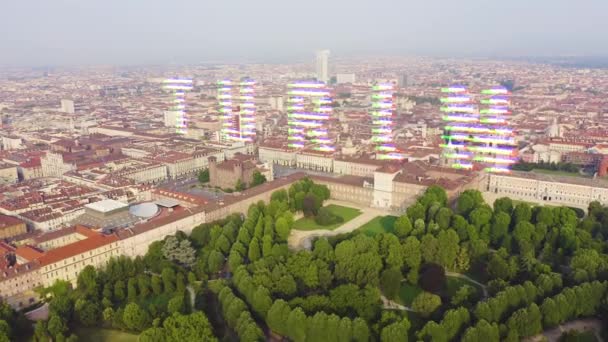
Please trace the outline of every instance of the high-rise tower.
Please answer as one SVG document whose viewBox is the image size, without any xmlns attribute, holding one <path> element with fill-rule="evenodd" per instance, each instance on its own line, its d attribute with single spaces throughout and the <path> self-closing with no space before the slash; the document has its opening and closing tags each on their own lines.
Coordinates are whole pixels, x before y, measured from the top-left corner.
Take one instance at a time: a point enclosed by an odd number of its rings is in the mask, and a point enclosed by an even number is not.
<svg viewBox="0 0 608 342">
<path fill-rule="evenodd" d="M 507 116 L 511 114 L 508 107 L 510 102 L 508 97 L 509 93 L 505 88 L 495 88 L 482 91 L 480 104 L 484 108 L 480 109 L 476 106 L 474 97 L 468 93 L 465 87 L 459 86 L 452 86 L 441 90 L 449 95 L 440 100 L 445 105 L 440 108 L 444 112 L 443 119 L 447 123 L 443 137 L 444 142 L 442 159 L 445 165 L 457 168 L 480 170 L 491 172 L 509 172 L 509 166 L 515 162 L 514 153 L 515 140 L 512 136 L 512 131 L 508 126 Z"/>
<path fill-rule="evenodd" d="M 288 133 L 289 147 L 299 149 L 310 147 L 315 150 L 328 152 L 334 151 L 333 140 L 329 137 L 328 128 L 328 122 L 332 112 L 330 92 L 327 88 L 324 83 L 317 81 L 308 81 L 304 82 L 298 82 L 288 85 L 288 98 L 287 102 L 288 120 Z"/>
<path fill-rule="evenodd" d="M 165 114 L 165 124 L 171 124 L 166 120 L 175 120 L 174 127 L 176 128 L 176 132 L 180 134 L 185 134 L 187 129 L 187 120 L 185 97 L 186 91 L 192 90 L 193 86 L 193 81 L 190 79 L 183 79 L 174 78 L 170 79 L 163 80 L 163 88 L 172 92 L 174 96 L 172 107 Z"/>
<path fill-rule="evenodd" d="M 328 83 L 329 79 L 329 60 L 330 50 L 319 50 L 316 54 L 316 74 L 317 80 L 326 84 Z"/>
<path fill-rule="evenodd" d="M 222 125 L 220 133 L 220 139 L 226 141 L 253 142 L 256 133 L 255 118 L 254 88 L 255 82 L 252 80 L 245 79 L 240 81 L 223 80 L 218 82 L 218 101 L 219 101 Z"/>
<path fill-rule="evenodd" d="M 394 86 L 390 83 L 383 83 L 372 86 L 371 102 L 372 106 L 370 113 L 372 122 L 372 141 L 375 145 L 376 155 L 376 159 L 403 159 L 403 155 L 398 152 L 393 142 L 393 118 L 395 109 L 394 96 Z"/>
</svg>

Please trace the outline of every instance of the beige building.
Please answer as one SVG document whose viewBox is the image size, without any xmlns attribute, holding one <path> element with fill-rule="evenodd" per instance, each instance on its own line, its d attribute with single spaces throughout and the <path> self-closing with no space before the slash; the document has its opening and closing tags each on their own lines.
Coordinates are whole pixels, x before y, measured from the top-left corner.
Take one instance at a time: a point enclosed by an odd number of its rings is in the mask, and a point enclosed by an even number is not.
<svg viewBox="0 0 608 342">
<path fill-rule="evenodd" d="M 115 174 L 121 177 L 135 181 L 137 183 L 141 183 L 146 184 L 155 183 L 163 181 L 167 179 L 167 170 L 166 166 L 158 163 L 146 163 L 140 165 L 128 167 L 120 170 Z"/>
<path fill-rule="evenodd" d="M 17 166 L 3 163 L 0 163 L 0 184 L 15 183 L 18 181 L 18 173 Z"/>
<path fill-rule="evenodd" d="M 373 177 L 375 171 L 381 167 L 385 162 L 373 159 L 363 158 L 336 158 L 333 162 L 333 171 L 335 174 L 346 175 L 351 175 L 361 177 Z"/>
<path fill-rule="evenodd" d="M 539 174 L 532 172 L 524 172 L 514 171 L 509 174 L 490 174 L 480 189 L 484 194 L 488 201 L 492 201 L 497 198 L 504 197 L 540 204 L 562 205 L 576 207 L 583 209 L 587 209 L 590 202 L 594 201 L 598 201 L 604 205 L 608 204 L 608 182 L 604 180 L 565 176 L 559 176 L 544 174 Z"/>
<path fill-rule="evenodd" d="M 63 155 L 58 153 L 48 152 L 45 156 L 41 157 L 41 163 L 42 173 L 44 177 L 61 177 L 63 174 L 76 169 L 73 165 L 64 162 Z"/>
<path fill-rule="evenodd" d="M 27 232 L 27 228 L 25 222 L 15 217 L 0 214 L 0 240 L 23 234 Z"/>
<path fill-rule="evenodd" d="M 296 155 L 295 151 L 283 148 L 260 145 L 258 152 L 260 162 L 271 163 L 286 166 L 296 166 Z"/>
<path fill-rule="evenodd" d="M 104 235 L 90 231 L 86 228 L 82 228 L 82 234 L 87 236 L 87 238 L 47 251 L 43 256 L 38 259 L 40 263 L 40 282 L 45 286 L 49 286 L 59 279 L 69 281 L 75 284 L 79 273 L 86 266 L 91 265 L 98 267 L 106 264 L 111 257 L 118 257 L 121 253 L 118 236 L 114 235 Z"/>
<path fill-rule="evenodd" d="M 309 170 L 326 172 L 333 173 L 333 155 L 328 153 L 312 151 L 303 151 L 296 154 L 296 167 Z"/>
</svg>

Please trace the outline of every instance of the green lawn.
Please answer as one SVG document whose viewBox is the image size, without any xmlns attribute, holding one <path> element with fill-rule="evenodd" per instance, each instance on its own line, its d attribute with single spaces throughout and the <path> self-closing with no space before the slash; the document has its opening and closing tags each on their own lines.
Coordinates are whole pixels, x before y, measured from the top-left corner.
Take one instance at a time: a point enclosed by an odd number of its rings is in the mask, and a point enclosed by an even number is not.
<svg viewBox="0 0 608 342">
<path fill-rule="evenodd" d="M 415 297 L 423 291 L 420 287 L 412 285 L 410 283 L 403 281 L 399 293 L 399 297 L 395 301 L 401 305 L 410 306 Z"/>
<path fill-rule="evenodd" d="M 387 232 L 388 233 L 392 233 L 394 229 L 394 223 L 398 217 L 388 215 L 390 216 L 378 216 L 374 218 L 359 228 L 363 233 L 369 236 L 375 236 L 375 235 Z"/>
<path fill-rule="evenodd" d="M 538 169 L 534 169 L 530 172 L 537 173 L 550 175 L 563 176 L 569 176 L 573 177 L 590 178 L 588 177 L 584 176 L 577 172 L 575 173 L 562 171 L 556 170 Z"/>
<path fill-rule="evenodd" d="M 108 329 L 98 328 L 78 328 L 75 332 L 79 339 L 84 341 L 91 342 L 136 342 L 138 339 L 138 335 L 133 334 L 121 331 Z"/>
<path fill-rule="evenodd" d="M 294 229 L 307 231 L 314 230 L 333 230 L 337 228 L 347 222 L 360 215 L 361 211 L 357 209 L 332 204 L 325 207 L 331 212 L 343 218 L 344 222 L 325 226 L 318 225 L 314 220 L 314 218 L 306 218 L 304 217 L 294 222 Z"/>
</svg>

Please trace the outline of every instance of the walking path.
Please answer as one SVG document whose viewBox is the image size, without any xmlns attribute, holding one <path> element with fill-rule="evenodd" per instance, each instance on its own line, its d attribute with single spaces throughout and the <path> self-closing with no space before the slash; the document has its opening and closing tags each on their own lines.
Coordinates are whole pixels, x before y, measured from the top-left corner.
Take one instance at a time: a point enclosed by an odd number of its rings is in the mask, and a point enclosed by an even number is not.
<svg viewBox="0 0 608 342">
<path fill-rule="evenodd" d="M 414 310 L 409 307 L 404 306 L 391 300 L 390 300 L 383 295 L 381 295 L 381 299 L 383 304 L 383 308 L 386 309 L 393 309 L 397 310 L 414 312 Z"/>
<path fill-rule="evenodd" d="M 191 306 L 190 306 L 193 312 L 194 310 L 195 312 L 195 292 L 191 285 L 188 285 L 186 288 L 189 293 L 189 295 L 191 303 L 190 302 Z"/>
<path fill-rule="evenodd" d="M 488 297 L 487 286 L 471 278 L 464 274 L 454 272 L 446 271 L 446 276 L 448 276 L 460 278 L 467 280 L 481 287 L 483 294 L 484 299 Z"/>
<path fill-rule="evenodd" d="M 311 249 L 312 245 L 312 240 L 317 237 L 326 236 L 333 236 L 351 232 L 357 229 L 377 216 L 383 216 L 391 214 L 387 211 L 363 206 L 348 202 L 335 200 L 327 200 L 324 205 L 332 204 L 359 209 L 363 213 L 333 230 L 319 230 L 305 231 L 292 229 L 288 241 L 289 247 L 294 250 Z"/>
<path fill-rule="evenodd" d="M 567 322 L 554 328 L 545 331 L 541 334 L 528 338 L 524 341 L 541 341 L 543 336 L 547 338 L 548 341 L 553 342 L 557 342 L 562 334 L 570 330 L 575 330 L 579 332 L 590 331 L 591 329 L 594 333 L 598 341 L 602 342 L 604 341 L 601 336 L 602 323 L 599 319 L 593 318 L 583 319 Z"/>
</svg>

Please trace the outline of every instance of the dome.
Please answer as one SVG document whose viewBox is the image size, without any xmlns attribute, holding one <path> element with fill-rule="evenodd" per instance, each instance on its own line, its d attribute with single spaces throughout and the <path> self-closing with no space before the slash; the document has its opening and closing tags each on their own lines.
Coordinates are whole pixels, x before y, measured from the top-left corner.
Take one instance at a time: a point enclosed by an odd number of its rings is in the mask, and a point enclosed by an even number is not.
<svg viewBox="0 0 608 342">
<path fill-rule="evenodd" d="M 149 202 L 145 202 L 147 203 L 143 203 L 131 206 L 129 209 L 129 211 L 132 215 L 143 218 L 148 218 L 152 217 L 158 212 L 158 208 L 156 204 Z"/>
</svg>

